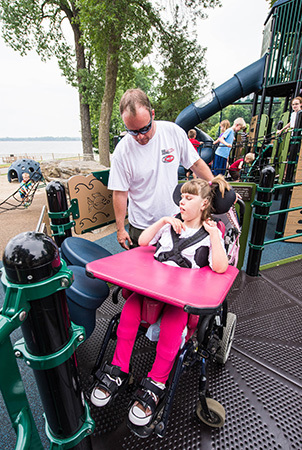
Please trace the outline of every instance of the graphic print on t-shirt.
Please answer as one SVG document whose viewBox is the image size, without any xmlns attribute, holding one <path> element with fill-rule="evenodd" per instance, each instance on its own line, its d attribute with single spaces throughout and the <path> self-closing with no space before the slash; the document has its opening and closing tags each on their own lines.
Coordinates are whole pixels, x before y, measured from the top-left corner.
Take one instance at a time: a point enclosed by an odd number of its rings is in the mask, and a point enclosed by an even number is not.
<svg viewBox="0 0 302 450">
<path fill-rule="evenodd" d="M 174 160 L 174 156 L 170 154 L 175 151 L 174 150 L 173 148 L 168 148 L 170 149 L 162 149 L 161 152 L 163 156 L 162 161 L 164 163 L 168 163 L 173 161 Z"/>
</svg>

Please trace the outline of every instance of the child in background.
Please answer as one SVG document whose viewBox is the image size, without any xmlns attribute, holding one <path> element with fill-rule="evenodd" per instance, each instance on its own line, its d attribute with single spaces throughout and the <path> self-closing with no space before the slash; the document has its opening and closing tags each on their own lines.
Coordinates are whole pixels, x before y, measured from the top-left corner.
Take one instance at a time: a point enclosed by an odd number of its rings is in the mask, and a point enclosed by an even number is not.
<svg viewBox="0 0 302 450">
<path fill-rule="evenodd" d="M 229 166 L 229 172 L 232 179 L 232 180 L 237 181 L 240 179 L 240 172 L 243 166 L 243 163 L 250 164 L 254 161 L 255 157 L 255 154 L 251 153 L 247 153 L 244 158 L 241 158 L 237 160 Z"/>
<path fill-rule="evenodd" d="M 19 192 L 21 198 L 23 202 L 24 207 L 26 207 L 27 208 L 30 204 L 28 195 L 31 187 L 32 185 L 32 181 L 31 181 L 29 173 L 25 172 L 23 172 L 22 175 L 22 181 L 20 185 Z"/>
<path fill-rule="evenodd" d="M 224 120 L 220 123 L 220 134 L 218 138 L 213 142 L 213 145 L 215 145 L 219 143 L 219 138 L 222 137 L 223 133 L 230 127 L 230 123 L 229 120 L 226 119 Z"/>
<path fill-rule="evenodd" d="M 295 97 L 291 102 L 291 105 L 293 110 L 290 116 L 290 122 L 283 127 L 282 129 L 276 131 L 277 135 L 281 134 L 284 131 L 289 129 L 293 129 L 295 127 L 295 123 L 298 110 L 299 112 L 302 108 L 302 98 L 298 96 L 299 97 Z"/>
<path fill-rule="evenodd" d="M 215 177 L 219 174 L 224 175 L 226 170 L 227 165 L 229 156 L 236 133 L 246 126 L 246 124 L 243 118 L 237 118 L 234 122 L 232 127 L 228 128 L 223 134 L 222 136 L 218 138 L 219 144 L 216 150 L 213 165 L 213 173 Z"/>
<path fill-rule="evenodd" d="M 198 152 L 198 147 L 203 143 L 201 142 L 200 142 L 196 139 L 197 133 L 195 129 L 190 129 L 188 132 L 188 137 L 190 141 L 194 147 L 197 152 Z M 193 178 L 196 178 L 196 176 L 189 168 L 186 173 L 186 179 L 189 180 L 190 175 L 193 175 Z"/>
<path fill-rule="evenodd" d="M 222 196 L 230 187 L 223 177 L 219 176 L 208 182 L 199 178 L 187 182 L 181 187 L 180 213 L 182 221 L 175 217 L 164 217 L 143 231 L 139 238 L 139 244 L 144 246 L 157 244 L 154 258 L 165 264 L 178 267 L 197 268 L 209 265 L 214 272 L 222 273 L 226 271 L 228 266 L 228 261 L 224 247 L 223 237 L 215 222 L 211 218 L 212 201 L 215 187 L 219 186 Z M 188 315 L 182 308 L 169 304 L 163 304 L 159 338 L 156 351 L 156 357 L 151 370 L 135 394 L 129 413 L 129 419 L 134 425 L 141 426 L 148 425 L 152 420 L 165 394 L 166 384 L 168 378 L 181 344 L 183 334 L 187 326 Z M 101 370 L 91 396 L 91 400 L 94 405 L 101 407 L 109 403 L 127 383 L 129 376 L 129 368 L 132 351 L 142 316 L 142 308 L 144 296 L 132 292 L 128 297 L 122 311 L 119 325 L 117 331 L 117 344 L 111 365 L 105 362 Z M 194 240 L 186 240 L 194 235 Z M 175 250 L 180 246 L 180 252 Z"/>
<path fill-rule="evenodd" d="M 200 142 L 196 139 L 197 133 L 195 129 L 190 129 L 188 132 L 188 137 L 190 141 L 196 150 L 197 151 L 198 151 L 198 147 L 203 143 L 201 142 Z"/>
</svg>

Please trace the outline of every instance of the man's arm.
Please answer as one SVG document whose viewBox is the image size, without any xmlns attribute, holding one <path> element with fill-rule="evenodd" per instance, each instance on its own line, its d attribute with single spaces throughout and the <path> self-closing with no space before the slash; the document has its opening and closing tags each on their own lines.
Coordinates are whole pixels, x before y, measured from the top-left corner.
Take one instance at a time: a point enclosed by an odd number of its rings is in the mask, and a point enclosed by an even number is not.
<svg viewBox="0 0 302 450">
<path fill-rule="evenodd" d="M 117 239 L 120 245 L 129 251 L 129 247 L 126 243 L 127 240 L 130 246 L 132 242 L 128 233 L 125 228 L 125 222 L 127 207 L 128 191 L 113 191 L 113 204 L 116 222 L 117 230 Z"/>
<path fill-rule="evenodd" d="M 195 175 L 198 177 L 203 179 L 207 181 L 211 181 L 213 179 L 213 175 L 210 169 L 206 163 L 200 158 L 189 168 L 195 173 Z"/>
</svg>

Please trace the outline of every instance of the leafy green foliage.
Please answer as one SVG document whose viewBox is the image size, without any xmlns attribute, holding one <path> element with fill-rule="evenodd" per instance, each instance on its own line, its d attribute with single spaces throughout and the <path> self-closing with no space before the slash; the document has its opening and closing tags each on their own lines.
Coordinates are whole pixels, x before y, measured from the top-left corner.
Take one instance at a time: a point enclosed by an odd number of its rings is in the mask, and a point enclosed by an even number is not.
<svg viewBox="0 0 302 450">
<path fill-rule="evenodd" d="M 269 4 L 271 7 L 278 1 L 276 0 L 266 0 Z"/>
<path fill-rule="evenodd" d="M 161 57 L 160 68 L 161 77 L 159 77 L 158 94 L 155 104 L 157 118 L 167 120 L 174 121 L 180 112 L 202 94 L 202 90 L 206 86 L 207 78 L 207 74 L 204 61 L 205 50 L 197 42 L 196 37 L 190 35 L 190 23 L 183 24 L 179 17 L 179 8 L 176 7 L 173 23 L 167 28 L 167 32 L 161 36 L 161 44 L 159 48 L 159 53 Z"/>
<path fill-rule="evenodd" d="M 76 77 L 75 54 L 74 50 L 67 40 L 63 31 L 63 22 L 67 15 L 60 7 L 60 2 L 50 1 L 14 0 L 8 2 L 5 0 L 0 0 L 0 16 L 2 24 L 2 34 L 4 39 L 13 49 L 17 51 L 23 56 L 32 50 L 36 51 L 43 61 L 55 57 L 57 58 L 59 65 L 64 75 L 71 84 L 77 85 Z"/>
<path fill-rule="evenodd" d="M 102 152 L 109 152 L 109 138 L 124 129 L 118 111 L 118 101 L 124 90 L 130 87 L 140 87 L 147 92 L 156 107 L 157 117 L 173 121 L 180 111 L 201 94 L 206 80 L 206 71 L 204 63 L 204 49 L 197 45 L 194 30 L 197 17 L 205 17 L 205 10 L 220 5 L 220 0 L 175 0 L 154 2 L 146 0 L 40 0 L 0 0 L 0 20 L 2 24 L 2 33 L 5 41 L 22 55 L 26 55 L 28 51 L 35 49 L 43 61 L 52 57 L 57 57 L 59 66 L 67 80 L 79 90 L 81 106 L 86 106 L 81 111 L 83 141 L 92 133 L 94 146 L 99 142 Z M 65 28 L 66 18 L 73 32 L 74 46 L 66 39 Z M 155 54 L 159 54 L 158 67 L 159 75 L 149 62 L 147 58 Z M 83 127 L 83 111 L 85 111 L 86 122 Z M 91 122 L 91 132 L 86 119 Z"/>
<path fill-rule="evenodd" d="M 223 109 L 222 113 L 219 112 L 212 116 L 205 127 L 205 123 L 203 123 L 202 129 L 214 139 L 216 139 L 219 134 L 219 125 L 220 121 L 225 119 L 229 120 L 231 127 L 234 121 L 237 117 L 242 117 L 245 121 L 247 125 L 250 123 L 252 110 L 252 104 L 247 104 L 245 105 L 230 105 Z"/>
</svg>

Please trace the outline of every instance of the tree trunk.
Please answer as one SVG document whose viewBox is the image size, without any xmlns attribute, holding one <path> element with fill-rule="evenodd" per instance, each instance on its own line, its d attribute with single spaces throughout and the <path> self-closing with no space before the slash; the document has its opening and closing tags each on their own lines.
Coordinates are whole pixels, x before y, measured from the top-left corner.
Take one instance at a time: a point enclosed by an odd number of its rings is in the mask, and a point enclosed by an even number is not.
<svg viewBox="0 0 302 450">
<path fill-rule="evenodd" d="M 94 158 L 92 146 L 91 126 L 90 119 L 90 114 L 89 105 L 83 102 L 83 96 L 79 91 L 80 113 L 81 129 L 83 152 L 83 160 L 93 160 Z M 77 75 L 79 90 L 81 83 L 81 77 L 78 70 L 86 68 L 85 59 L 84 48 L 80 41 L 81 32 L 79 28 L 76 24 L 72 23 L 73 33 L 74 31 L 75 48 L 77 68 Z"/>
<path fill-rule="evenodd" d="M 83 159 L 86 160 L 94 160 L 93 150 L 92 145 L 91 126 L 90 121 L 90 114 L 89 105 L 82 102 L 82 96 L 79 92 L 80 110 L 81 132 L 82 137 Z"/>
<path fill-rule="evenodd" d="M 110 43 L 108 47 L 107 58 L 106 62 L 105 85 L 102 101 L 99 125 L 99 160 L 102 165 L 109 167 L 110 165 L 110 159 L 109 136 L 110 124 L 116 90 L 116 85 L 118 69 L 118 52 L 119 44 L 115 36 L 111 36 Z"/>
</svg>

